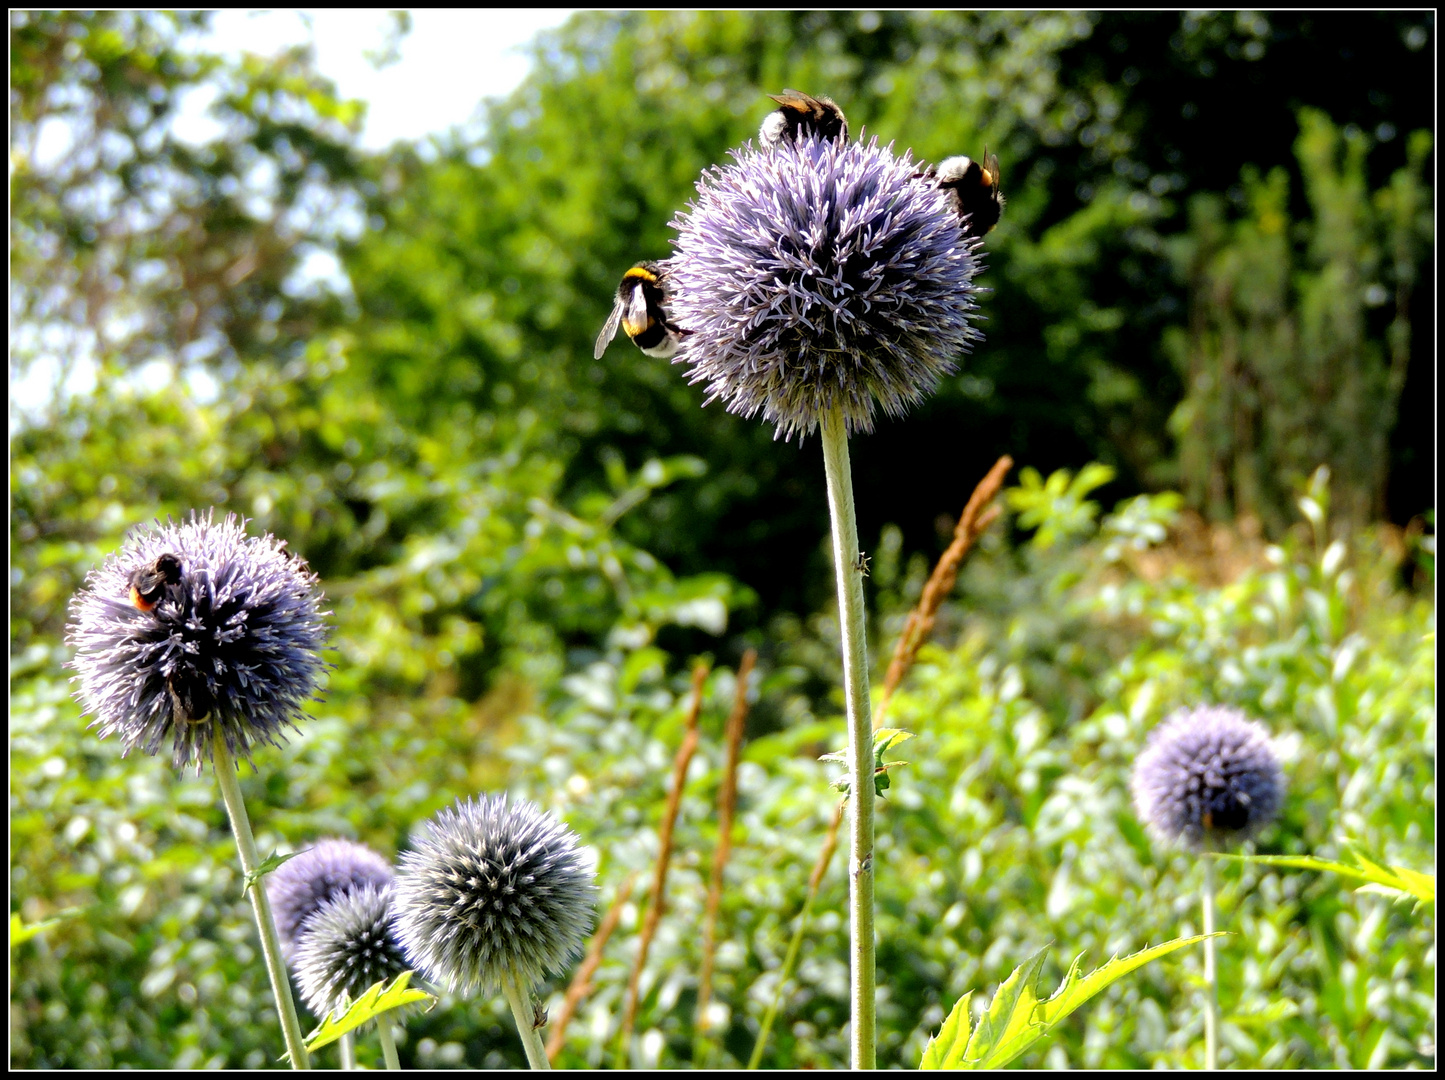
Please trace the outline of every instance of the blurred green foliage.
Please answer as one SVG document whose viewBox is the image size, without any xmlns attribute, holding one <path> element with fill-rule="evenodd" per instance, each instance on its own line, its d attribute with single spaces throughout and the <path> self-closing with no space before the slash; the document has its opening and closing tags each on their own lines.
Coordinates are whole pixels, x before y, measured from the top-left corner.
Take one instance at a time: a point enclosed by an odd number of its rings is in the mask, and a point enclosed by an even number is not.
<svg viewBox="0 0 1445 1080">
<path fill-rule="evenodd" d="M 1263 180 L 1252 166 L 1243 175 L 1251 210 L 1244 220 L 1227 225 L 1221 197 L 1200 194 L 1191 201 L 1191 233 L 1175 242 L 1178 262 L 1190 283 L 1193 309 L 1188 329 L 1177 328 L 1168 335 L 1182 370 L 1188 370 L 1188 391 L 1173 417 L 1187 497 L 1218 521 L 1246 515 L 1261 518 L 1268 532 L 1277 535 L 1290 519 L 1289 490 L 1322 462 L 1332 465 L 1341 516 L 1356 525 L 1384 516 L 1390 438 L 1410 364 L 1410 302 L 1421 255 L 1433 244 L 1433 216 L 1420 174 L 1433 145 L 1429 131 L 1414 132 L 1408 142 L 1408 161 L 1373 198 L 1365 185 L 1367 140 L 1358 130 L 1342 135 L 1322 112 L 1304 109 L 1296 149 L 1313 220 L 1293 226 L 1289 218 L 1289 176 L 1278 166 Z M 1394 313 L 1384 335 L 1370 333 L 1371 310 L 1389 306 Z"/>
<path fill-rule="evenodd" d="M 1047 940 L 1090 963 L 1194 930 L 1194 864 L 1151 849 L 1127 807 L 1127 768 L 1146 731 L 1176 705 L 1212 700 L 1250 710 L 1285 740 L 1291 798 L 1264 851 L 1337 857 L 1350 840 L 1396 864 L 1427 869 L 1434 837 L 1433 515 L 1432 386 L 1433 262 L 1418 220 L 1431 176 L 1431 14 L 584 13 L 538 42 L 534 74 L 474 127 L 374 156 L 356 150 L 359 106 L 339 100 L 302 51 L 229 63 L 195 48 L 205 14 L 12 12 L 12 373 L 11 460 L 11 912 L 50 926 L 12 950 L 12 1064 L 21 1067 L 243 1067 L 273 1063 L 281 1045 L 215 789 L 87 734 L 66 682 L 65 603 L 134 524 L 216 504 L 287 540 L 321 575 L 334 617 L 334 673 L 297 740 L 243 780 L 263 853 L 342 833 L 394 854 L 416 822 L 458 797 L 509 786 L 559 810 L 597 852 L 606 901 L 629 871 L 649 868 L 693 657 L 716 659 L 677 839 L 667 910 L 644 977 L 636 1064 L 691 1064 L 699 935 L 733 662 L 750 643 L 761 651 L 721 921 L 711 1065 L 746 1061 L 836 796 L 817 756 L 841 743 L 841 697 L 819 455 L 712 407 L 673 370 L 620 342 L 597 364 L 590 350 L 622 268 L 667 251 L 668 225 L 700 171 L 756 130 L 770 89 L 828 91 L 858 124 L 927 158 L 997 151 L 1009 210 L 988 243 L 987 341 L 925 409 L 852 444 L 863 537 L 871 552 L 875 659 L 886 653 L 973 483 L 1005 448 L 1024 464 L 1008 533 L 984 538 L 889 721 L 916 733 L 879 818 L 880 1062 L 910 1066 L 963 990 L 990 988 Z M 1434 922 L 1319 876 L 1246 865 L 1222 868 L 1224 1049 L 1235 1066 L 1428 1065 Z M 1273 514 L 1257 511 L 1274 545 L 1181 511 L 1178 481 L 1194 509 L 1229 515 L 1239 496 L 1216 505 L 1174 416 L 1221 408 L 1180 361 L 1179 334 L 1194 334 L 1191 364 L 1221 362 L 1213 342 L 1250 311 L 1201 299 L 1201 266 L 1211 283 L 1274 272 L 1268 326 L 1317 337 L 1334 311 L 1386 417 L 1331 385 L 1302 422 L 1369 466 L 1289 448 L 1259 456 Z M 1197 1065 L 1196 953 L 1180 953 L 1113 988 L 1067 1020 L 1042 1060 L 1087 1066 Z M 766 1065 L 838 1065 L 847 997 L 843 870 L 832 867 Z M 522 1063 L 505 1005 L 444 1008 L 409 1021 L 402 1060 L 413 1067 Z M 568 1037 L 566 1064 L 605 1063 L 641 915 L 633 901 Z M 209 101 L 210 134 L 180 138 L 173 126 L 193 94 Z M 1288 223 L 1277 263 L 1260 256 L 1266 208 Z M 1210 469 L 1249 446 L 1210 422 Z M 1379 273 L 1342 284 L 1337 267 L 1363 250 Z M 1343 509 L 1317 472 L 1320 460 L 1334 465 Z M 1383 511 L 1410 529 L 1360 528 Z"/>
</svg>

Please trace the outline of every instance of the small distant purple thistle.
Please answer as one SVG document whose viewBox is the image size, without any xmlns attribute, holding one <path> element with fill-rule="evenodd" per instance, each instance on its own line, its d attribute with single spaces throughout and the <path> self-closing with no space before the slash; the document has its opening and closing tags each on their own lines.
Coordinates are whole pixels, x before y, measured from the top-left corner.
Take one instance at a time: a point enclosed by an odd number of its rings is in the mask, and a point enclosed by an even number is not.
<svg viewBox="0 0 1445 1080">
<path fill-rule="evenodd" d="M 845 143 L 811 137 L 763 151 L 747 146 L 733 153 L 735 163 L 708 170 L 697 183 L 699 199 L 672 223 L 679 232 L 675 256 L 667 263 L 671 315 L 688 332 L 675 362 L 691 364 L 690 382 L 707 381 L 708 401 L 724 399 L 729 411 L 751 417 L 760 410 L 784 438 L 811 433 L 834 407 L 841 407 L 848 431 L 871 431 L 875 398 L 888 416 L 898 416 L 933 390 L 975 340 L 977 248 L 937 187 L 919 178 L 914 162 L 873 141 Z"/>
<path fill-rule="evenodd" d="M 1284 777 L 1266 728 L 1232 708 L 1207 706 L 1176 711 L 1150 734 L 1147 746 L 1136 761 L 1131 785 L 1138 816 L 1164 842 L 1179 842 L 1191 850 L 1222 850 L 1248 839 L 1276 817 L 1283 801 Z"/>
<path fill-rule="evenodd" d="M 315 695 L 327 635 L 316 577 L 274 537 L 250 538 L 234 514 L 219 523 L 209 511 L 178 524 L 167 521 L 137 533 L 87 577 L 86 586 L 71 601 L 67 642 L 76 647 L 77 697 L 103 737 L 119 732 L 127 754 L 138 747 L 155 755 L 169 739 L 176 768 L 194 764 L 198 773 L 212 755 L 212 725 L 220 724 L 231 754 L 249 761 L 254 743 L 280 744 L 287 726 L 294 728 L 303 703 Z M 157 575 L 152 599 L 132 599 L 132 576 L 167 556 L 174 576 L 168 584 Z"/>
<path fill-rule="evenodd" d="M 389 981 L 410 968 L 396 939 L 389 912 L 391 885 L 366 884 L 327 901 L 306 921 L 305 930 L 295 951 L 294 967 L 302 998 L 315 1016 L 324 1017 L 338 1006 L 355 1001 L 364 991 L 379 981 Z"/>
<path fill-rule="evenodd" d="M 462 996 L 494 994 L 508 976 L 522 993 L 534 988 L 547 974 L 559 971 L 578 953 L 592 922 L 595 893 L 594 874 L 578 846 L 578 837 L 556 818 L 526 800 L 510 803 L 504 795 L 463 801 L 438 813 L 424 825 L 414 850 L 401 854 L 392 908 L 396 931 L 406 956 L 423 977 Z"/>
<path fill-rule="evenodd" d="M 394 878 L 393 869 L 383 857 L 364 845 L 345 839 L 323 839 L 284 863 L 264 879 L 284 954 L 289 958 L 294 958 L 308 921 L 326 904 L 348 893 L 369 887 L 382 888 L 389 886 Z"/>
</svg>

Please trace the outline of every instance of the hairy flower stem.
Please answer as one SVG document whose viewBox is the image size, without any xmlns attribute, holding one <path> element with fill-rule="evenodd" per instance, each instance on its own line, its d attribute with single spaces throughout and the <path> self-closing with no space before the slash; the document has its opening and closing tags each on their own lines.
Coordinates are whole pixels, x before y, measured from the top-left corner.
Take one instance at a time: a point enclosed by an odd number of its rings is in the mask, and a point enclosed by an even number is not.
<svg viewBox="0 0 1445 1080">
<path fill-rule="evenodd" d="M 278 1011 L 284 1038 L 293 1069 L 310 1069 L 309 1058 L 292 997 L 290 982 L 283 963 L 280 944 L 266 890 L 257 880 L 248 890 L 262 943 L 263 953 Z M 227 746 L 222 725 L 213 722 L 213 765 L 237 844 L 244 875 L 249 879 L 260 863 L 237 777 L 235 763 Z"/>
<path fill-rule="evenodd" d="M 511 973 L 505 973 L 502 977 L 502 988 L 513 1013 L 516 1024 L 523 1043 L 530 1068 L 534 1070 L 551 1070 L 551 1065 L 536 1029 L 534 1012 L 527 1004 L 518 988 L 517 982 Z"/>
<path fill-rule="evenodd" d="M 821 418 L 820 427 L 824 456 L 839 606 L 849 738 L 850 863 L 851 1068 L 872 1070 L 876 1065 L 874 898 L 874 808 L 873 747 L 863 590 L 845 422 L 842 409 L 836 405 Z"/>
<path fill-rule="evenodd" d="M 385 1067 L 389 1071 L 400 1071 L 399 1059 L 393 1034 L 392 1028 L 385 1018 L 380 1018 L 378 1022 L 378 1037 L 382 1049 Z"/>
<path fill-rule="evenodd" d="M 1211 935 L 1215 932 L 1214 879 L 1214 859 L 1207 854 L 1203 859 L 1202 911 L 1204 942 L 1204 986 L 1205 1068 L 1214 1071 L 1217 1067 L 1218 990 L 1215 957 L 1215 940 Z"/>
</svg>

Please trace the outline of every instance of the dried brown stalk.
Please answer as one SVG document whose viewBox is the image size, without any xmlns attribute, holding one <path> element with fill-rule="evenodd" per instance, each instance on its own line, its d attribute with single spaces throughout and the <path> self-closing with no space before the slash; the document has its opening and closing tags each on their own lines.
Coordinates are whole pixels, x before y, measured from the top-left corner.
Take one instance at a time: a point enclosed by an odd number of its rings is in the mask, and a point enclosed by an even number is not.
<svg viewBox="0 0 1445 1080">
<path fill-rule="evenodd" d="M 718 797 L 719 823 L 719 838 L 713 864 L 704 919 L 703 945 L 695 1026 L 699 1036 L 706 1030 L 715 952 L 715 933 L 724 875 L 732 844 L 732 824 L 736 801 L 739 752 L 749 707 L 747 697 L 748 679 L 756 660 L 756 650 L 747 649 L 738 667 L 734 706 L 728 720 L 725 735 L 727 749 L 722 783 Z"/>
<path fill-rule="evenodd" d="M 808 888 L 808 901 L 816 896 L 835 850 L 837 846 L 839 830 L 843 819 L 846 800 L 840 799 L 818 858 L 809 879 Z"/>
<path fill-rule="evenodd" d="M 699 662 L 694 669 L 692 679 L 692 695 L 687 716 L 685 733 L 674 760 L 673 780 L 659 833 L 659 852 L 654 874 L 651 898 L 640 937 L 638 954 L 629 982 L 627 1003 L 622 1028 L 619 1035 L 619 1045 L 624 1046 L 632 1033 L 635 1022 L 640 981 L 652 939 L 660 922 L 664 909 L 666 880 L 672 848 L 674 828 L 679 811 L 687 770 L 698 743 L 698 718 L 702 703 L 703 685 L 708 672 L 707 663 Z"/>
<path fill-rule="evenodd" d="M 1014 460 L 1005 454 L 999 459 L 973 492 L 957 524 L 952 542 L 940 558 L 924 587 L 918 603 L 910 613 L 895 648 L 875 710 L 873 725 L 875 729 L 880 726 L 892 695 L 913 664 L 922 645 L 932 631 L 938 609 L 953 589 L 959 566 L 977 538 L 1000 513 L 999 507 L 989 505 L 996 496 Z"/>
<path fill-rule="evenodd" d="M 636 871 L 629 873 L 617 893 L 612 904 L 592 938 L 586 955 L 569 986 L 545 1049 L 549 1061 L 554 1059 L 564 1043 L 566 1029 L 577 1009 L 592 988 L 591 980 L 601 962 L 604 947 L 620 921 L 623 909 L 630 895 L 636 876 Z"/>
</svg>

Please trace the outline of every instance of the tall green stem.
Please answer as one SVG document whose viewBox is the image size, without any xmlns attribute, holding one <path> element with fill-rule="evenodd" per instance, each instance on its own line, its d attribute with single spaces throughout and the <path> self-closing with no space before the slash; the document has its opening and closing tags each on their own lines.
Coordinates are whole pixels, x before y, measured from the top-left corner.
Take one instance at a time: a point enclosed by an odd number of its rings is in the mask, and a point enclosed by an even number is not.
<svg viewBox="0 0 1445 1080">
<path fill-rule="evenodd" d="M 257 880 L 248 891 L 261 940 L 263 953 L 280 1019 L 284 1038 L 293 1069 L 310 1069 L 309 1058 L 292 997 L 290 984 L 281 955 L 280 944 L 266 890 L 261 881 Z M 249 880 L 261 861 L 258 854 L 236 774 L 236 768 L 219 723 L 214 723 L 213 765 L 236 841 L 245 878 Z"/>
<path fill-rule="evenodd" d="M 1218 1003 L 1217 970 L 1215 960 L 1215 939 L 1211 936 L 1206 936 L 1204 941 L 1205 1041 L 1205 1069 L 1213 1070 L 1217 1069 Z M 1204 935 L 1212 935 L 1215 931 L 1214 884 L 1214 860 L 1206 855 L 1203 861 L 1204 878 L 1202 890 L 1203 930 Z"/>
<path fill-rule="evenodd" d="M 863 590 L 846 431 L 841 409 L 836 407 L 823 417 L 821 424 L 840 618 L 849 737 L 848 760 L 850 791 L 850 862 L 851 1068 L 871 1070 L 876 1067 L 874 896 L 874 811 L 873 746 Z"/>
<path fill-rule="evenodd" d="M 511 972 L 506 972 L 502 978 L 502 987 L 511 1009 L 522 1040 L 530 1068 L 534 1070 L 551 1070 L 551 1065 L 535 1026 L 533 1010 L 526 1003 Z"/>
<path fill-rule="evenodd" d="M 378 1034 L 386 1070 L 395 1071 L 400 1071 L 399 1060 L 391 1025 L 385 1016 L 378 1020 Z"/>
<path fill-rule="evenodd" d="M 341 1070 L 346 1071 L 356 1071 L 355 1041 L 352 1032 L 347 1032 L 340 1037 L 338 1041 L 339 1055 L 341 1059 Z"/>
</svg>

